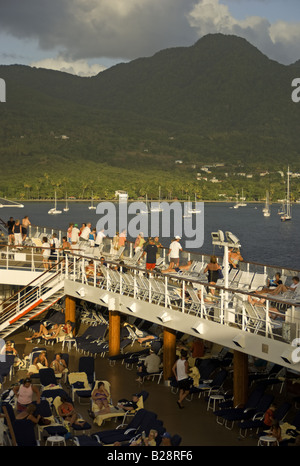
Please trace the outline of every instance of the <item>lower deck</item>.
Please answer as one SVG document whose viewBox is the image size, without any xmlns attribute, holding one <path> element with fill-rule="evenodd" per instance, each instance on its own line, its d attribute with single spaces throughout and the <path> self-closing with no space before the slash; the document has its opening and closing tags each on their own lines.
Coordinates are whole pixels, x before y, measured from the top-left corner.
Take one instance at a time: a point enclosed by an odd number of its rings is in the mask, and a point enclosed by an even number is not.
<svg viewBox="0 0 300 466">
<path fill-rule="evenodd" d="M 177 405 L 178 395 L 171 392 L 170 386 L 161 381 L 158 385 L 157 381 L 145 380 L 142 385 L 136 381 L 136 369 L 128 370 L 120 360 L 111 365 L 107 356 L 103 357 L 97 356 L 95 360 L 95 366 L 96 380 L 106 380 L 110 382 L 112 399 L 115 405 L 121 397 L 130 399 L 132 394 L 143 390 L 149 391 L 149 396 L 145 403 L 145 409 L 156 412 L 158 419 L 162 420 L 166 429 L 171 435 L 178 434 L 183 438 L 180 447 L 197 446 L 256 446 L 258 439 L 256 435 L 249 435 L 245 438 L 240 438 L 238 426 L 236 424 L 231 431 L 216 422 L 216 417 L 211 410 L 207 410 L 207 401 L 203 394 L 201 398 L 195 395 L 190 401 L 184 400 L 184 409 L 180 409 Z M 28 355 L 35 346 L 44 346 L 42 342 L 38 345 L 24 340 L 32 334 L 27 330 L 23 329 L 10 336 L 17 350 L 20 355 Z M 120 422 L 113 420 L 106 421 L 101 427 L 93 423 L 88 413 L 89 405 L 82 405 L 75 401 L 75 406 L 78 411 L 92 426 L 90 433 L 98 432 L 103 430 L 115 428 Z M 268 388 L 278 402 L 290 398 L 293 406 L 288 418 L 292 419 L 295 414 L 296 410 L 292 395 L 287 392 L 285 386 L 281 394 L 276 384 L 273 388 Z M 69 372 L 77 371 L 79 357 L 84 355 L 71 346 L 69 353 Z M 52 345 L 46 345 L 49 364 L 54 358 L 55 353 L 62 351 L 62 343 L 56 343 Z M 18 370 L 11 380 L 6 380 L 2 387 L 2 391 L 21 379 L 26 375 L 27 371 Z M 78 330 L 78 335 L 82 334 L 87 327 L 82 322 Z M 139 343 L 135 342 L 134 347 L 130 347 L 130 351 L 140 349 Z M 229 379 L 225 388 L 231 388 L 232 378 Z M 62 387 L 69 393 L 69 388 L 62 382 Z M 73 446 L 72 440 L 68 440 L 66 445 Z M 210 357 L 208 349 L 205 356 Z M 44 445 L 45 439 L 40 444 Z"/>
</svg>

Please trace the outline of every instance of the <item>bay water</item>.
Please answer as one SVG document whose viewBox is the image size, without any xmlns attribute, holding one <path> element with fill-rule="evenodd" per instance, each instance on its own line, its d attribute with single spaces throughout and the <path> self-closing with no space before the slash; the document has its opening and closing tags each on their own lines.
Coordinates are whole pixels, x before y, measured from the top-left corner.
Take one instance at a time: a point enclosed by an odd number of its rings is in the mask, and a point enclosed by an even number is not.
<svg viewBox="0 0 300 466">
<path fill-rule="evenodd" d="M 262 212 L 263 204 L 248 203 L 245 207 L 233 208 L 233 204 L 227 203 L 212 203 L 206 202 L 202 211 L 204 225 L 203 232 L 203 245 L 199 248 L 190 251 L 195 252 L 222 255 L 222 250 L 212 245 L 211 233 L 219 230 L 232 232 L 240 240 L 242 257 L 246 260 L 277 266 L 293 268 L 300 270 L 300 204 L 294 204 L 292 208 L 292 221 L 281 222 L 278 212 L 280 207 L 277 203 L 270 205 L 271 217 L 264 217 Z M 57 202 L 57 209 L 62 210 L 62 214 L 58 215 L 49 215 L 48 210 L 53 207 L 52 202 L 23 202 L 24 209 L 4 208 L 0 210 L 0 218 L 6 222 L 10 216 L 21 219 L 27 214 L 33 225 L 57 228 L 66 230 L 71 222 L 78 223 L 79 228 L 83 222 L 91 222 L 92 227 L 96 227 L 101 216 L 94 210 L 89 210 L 90 203 L 75 201 L 69 203 L 69 212 L 63 212 L 64 202 Z M 163 246 L 168 247 L 172 238 L 170 234 L 170 237 L 159 237 Z M 181 242 L 184 250 L 186 241 L 183 230 Z M 114 204 L 118 213 L 118 203 Z M 129 240 L 135 240 L 128 235 Z M 145 236 L 149 236 L 145 230 Z M 128 219 L 132 218 L 129 214 Z"/>
</svg>

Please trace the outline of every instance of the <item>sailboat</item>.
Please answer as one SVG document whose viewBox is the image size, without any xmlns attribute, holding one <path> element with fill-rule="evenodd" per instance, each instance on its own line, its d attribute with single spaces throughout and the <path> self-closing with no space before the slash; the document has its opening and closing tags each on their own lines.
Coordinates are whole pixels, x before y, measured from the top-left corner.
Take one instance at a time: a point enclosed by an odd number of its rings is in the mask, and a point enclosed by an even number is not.
<svg viewBox="0 0 300 466">
<path fill-rule="evenodd" d="M 243 188 L 242 191 L 242 195 L 240 199 L 242 202 L 239 203 L 239 206 L 242 207 L 247 206 L 247 203 L 245 202 L 246 198 L 244 197 Z"/>
<path fill-rule="evenodd" d="M 56 190 L 55 193 L 55 203 L 54 208 L 50 209 L 48 212 L 48 214 L 53 215 L 61 214 L 62 212 L 62 211 L 57 209 L 57 205 Z"/>
<path fill-rule="evenodd" d="M 159 200 L 158 205 L 153 206 L 153 208 L 151 205 L 151 212 L 161 212 L 164 210 L 161 207 L 161 200 L 160 202 L 161 196 L 161 187 L 159 187 Z"/>
<path fill-rule="evenodd" d="M 66 202 L 65 206 L 63 210 L 65 211 L 63 212 L 68 212 L 69 210 L 67 197 L 67 193 L 66 195 Z"/>
<path fill-rule="evenodd" d="M 269 193 L 267 190 L 266 194 L 266 198 L 265 207 L 263 209 L 263 214 L 265 217 L 269 217 L 270 216 L 269 199 Z"/>
<path fill-rule="evenodd" d="M 240 195 L 236 194 L 236 202 L 234 206 L 232 207 L 235 209 L 239 208 L 241 204 L 240 204 L 239 200 L 239 196 Z"/>
<path fill-rule="evenodd" d="M 148 205 L 148 198 L 146 193 L 145 200 L 146 208 L 145 210 L 141 210 L 141 214 L 148 214 L 150 213 Z"/>
<path fill-rule="evenodd" d="M 281 221 L 288 221 L 292 219 L 291 213 L 290 196 L 290 192 L 289 177 L 290 175 L 289 168 L 288 166 L 287 179 L 287 186 L 286 199 L 284 203 L 283 209 L 283 213 L 281 217 Z"/>
<path fill-rule="evenodd" d="M 197 203 L 196 198 L 196 193 L 195 195 L 195 208 L 192 208 L 188 210 L 188 213 L 193 214 L 197 213 L 201 213 L 201 210 L 197 209 L 196 207 Z"/>
<path fill-rule="evenodd" d="M 91 204 L 88 208 L 90 209 L 88 210 L 95 210 L 96 208 L 93 204 L 93 194 L 92 192 Z"/>
<path fill-rule="evenodd" d="M 190 208 L 191 204 L 190 199 L 190 195 L 188 198 L 188 203 L 184 203 L 184 211 L 183 218 L 191 218 L 192 216 L 190 212 L 191 209 Z"/>
</svg>

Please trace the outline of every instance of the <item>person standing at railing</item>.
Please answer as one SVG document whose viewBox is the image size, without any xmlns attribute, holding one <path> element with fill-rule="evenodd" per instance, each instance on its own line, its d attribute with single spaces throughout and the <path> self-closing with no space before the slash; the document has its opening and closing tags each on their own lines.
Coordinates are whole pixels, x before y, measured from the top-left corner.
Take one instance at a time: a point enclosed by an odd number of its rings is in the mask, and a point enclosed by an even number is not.
<svg viewBox="0 0 300 466">
<path fill-rule="evenodd" d="M 70 223 L 67 231 L 67 239 L 71 244 L 72 231 L 74 224 L 75 223 Z"/>
<path fill-rule="evenodd" d="M 22 233 L 23 235 L 22 225 L 20 224 L 20 220 L 17 219 L 12 229 L 12 230 L 14 237 L 14 242 L 15 246 L 22 245 Z"/>
<path fill-rule="evenodd" d="M 142 249 L 143 249 L 145 242 L 146 242 L 144 238 L 144 234 L 141 232 L 140 232 L 137 237 L 134 244 L 134 254 Z"/>
<path fill-rule="evenodd" d="M 230 250 L 228 255 L 229 267 L 229 271 L 233 270 L 232 269 L 232 268 L 237 269 L 239 268 L 239 262 L 243 261 L 243 257 L 242 257 L 240 252 L 238 248 L 234 248 Z"/>
<path fill-rule="evenodd" d="M 49 268 L 50 247 L 47 237 L 43 237 L 42 244 L 42 249 L 43 265 L 45 270 L 48 270 Z"/>
<path fill-rule="evenodd" d="M 179 267 L 179 260 L 180 252 L 183 250 L 181 245 L 179 241 L 180 241 L 181 237 L 180 236 L 176 236 L 174 240 L 171 243 L 169 247 L 168 255 L 170 256 L 170 262 L 169 269 L 171 269 L 175 267 Z"/>
<path fill-rule="evenodd" d="M 208 281 L 210 285 L 215 285 L 217 282 L 220 276 L 219 274 L 221 270 L 221 266 L 218 264 L 216 256 L 212 255 L 209 262 L 204 270 L 204 274 L 208 272 Z M 209 288 L 209 292 L 213 295 L 215 294 L 215 289 L 213 288 Z"/>
<path fill-rule="evenodd" d="M 103 229 L 99 231 L 96 236 L 95 243 L 95 247 L 99 247 L 103 242 L 103 241 L 106 236 L 104 233 L 104 229 Z"/>
<path fill-rule="evenodd" d="M 8 245 L 9 245 L 13 244 L 14 238 L 13 229 L 15 222 L 13 218 L 14 217 L 10 217 L 6 224 L 6 228 L 8 229 Z"/>
<path fill-rule="evenodd" d="M 24 218 L 22 220 L 22 238 L 23 242 L 24 242 L 26 238 L 29 225 L 31 225 L 31 223 L 28 217 L 29 216 L 24 216 Z"/>
<path fill-rule="evenodd" d="M 74 225 L 71 232 L 71 243 L 73 246 L 77 245 L 79 241 L 79 237 L 80 231 L 78 227 L 78 224 L 74 224 Z"/>
<path fill-rule="evenodd" d="M 56 233 L 53 233 L 52 238 L 50 241 L 50 252 L 49 261 L 54 264 L 57 264 L 58 262 L 58 251 L 60 246 L 58 238 Z"/>
<path fill-rule="evenodd" d="M 147 271 L 151 271 L 155 268 L 156 264 L 157 254 L 158 249 L 154 242 L 154 240 L 151 236 L 148 240 L 148 244 L 144 247 L 144 251 L 142 257 L 143 258 L 146 254 L 146 269 Z"/>
<path fill-rule="evenodd" d="M 80 241 L 85 241 L 86 243 L 89 239 L 89 236 L 91 232 L 91 223 L 87 223 L 83 228 L 81 231 L 80 238 L 79 236 Z"/>
<path fill-rule="evenodd" d="M 122 230 L 122 231 L 119 236 L 118 243 L 118 248 L 124 247 L 127 240 L 126 229 Z"/>
</svg>

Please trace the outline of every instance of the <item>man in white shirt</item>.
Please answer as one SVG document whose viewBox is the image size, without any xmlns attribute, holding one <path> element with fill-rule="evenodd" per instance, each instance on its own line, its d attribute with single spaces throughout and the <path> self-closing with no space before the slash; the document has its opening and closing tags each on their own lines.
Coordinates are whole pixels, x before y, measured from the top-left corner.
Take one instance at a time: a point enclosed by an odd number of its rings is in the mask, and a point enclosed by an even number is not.
<svg viewBox="0 0 300 466">
<path fill-rule="evenodd" d="M 103 240 L 106 236 L 104 233 L 104 232 L 103 228 L 102 230 L 98 232 L 95 240 L 95 247 L 100 246 L 102 244 Z"/>
<path fill-rule="evenodd" d="M 179 257 L 181 250 L 182 252 L 182 247 L 179 241 L 180 241 L 181 237 L 180 236 L 176 236 L 174 240 L 170 244 L 168 253 L 170 257 L 170 263 L 169 268 L 171 269 L 179 266 Z"/>
<path fill-rule="evenodd" d="M 81 239 L 79 240 L 87 241 L 89 240 L 89 236 L 91 231 L 91 223 L 87 223 L 86 227 L 83 228 L 85 229 L 83 229 L 81 234 L 79 238 Z"/>
<path fill-rule="evenodd" d="M 78 227 L 78 224 L 74 224 L 73 229 L 72 227 L 71 238 L 71 243 L 74 245 L 78 243 L 79 239 L 79 233 L 80 231 Z"/>
<path fill-rule="evenodd" d="M 150 348 L 150 353 L 145 359 L 143 363 L 144 364 L 139 365 L 138 370 L 138 377 L 137 381 L 141 382 L 143 377 L 150 375 L 154 373 L 158 373 L 160 370 L 161 360 L 159 356 L 151 349 Z"/>
</svg>

